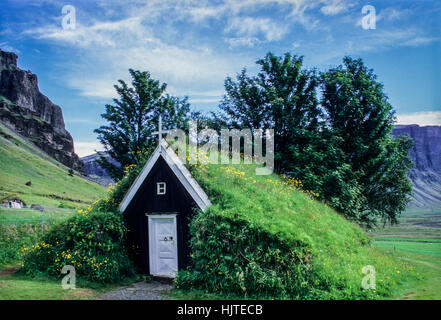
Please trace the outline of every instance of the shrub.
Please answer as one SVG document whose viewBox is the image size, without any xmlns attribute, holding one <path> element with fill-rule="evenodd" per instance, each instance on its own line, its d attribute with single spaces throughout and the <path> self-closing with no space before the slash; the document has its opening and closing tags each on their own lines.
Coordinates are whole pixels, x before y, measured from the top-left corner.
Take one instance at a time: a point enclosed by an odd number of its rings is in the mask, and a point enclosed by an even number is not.
<svg viewBox="0 0 441 320">
<path fill-rule="evenodd" d="M 31 244 L 37 242 L 41 228 L 41 226 L 37 225 L 26 224 L 10 225 L 4 225 L 0 224 L 0 265 L 12 263 L 22 258 L 21 250 L 20 250 L 23 246 L 27 246 Z"/>
<path fill-rule="evenodd" d="M 116 282 L 134 274 L 134 270 L 124 245 L 124 239 L 126 231 L 121 216 L 114 213 L 91 212 L 84 214 L 79 214 L 55 226 L 46 234 L 42 237 L 42 241 L 29 248 L 23 248 L 24 258 L 22 269 L 24 273 L 33 275 L 41 273 L 59 277 L 63 266 L 70 265 L 75 267 L 77 278 L 96 283 L 107 283 Z"/>
<path fill-rule="evenodd" d="M 298 241 L 285 242 L 281 241 L 275 236 L 257 227 L 250 224 L 240 216 L 230 216 L 219 214 L 217 208 L 211 207 L 204 213 L 198 214 L 191 224 L 191 232 L 194 236 L 191 241 L 192 251 L 191 257 L 194 262 L 193 266 L 187 271 L 180 272 L 178 279 L 178 285 L 183 288 L 190 288 L 194 287 L 211 292 L 224 293 L 230 296 L 241 296 L 247 298 L 278 297 L 303 297 L 308 296 L 308 284 L 310 284 L 311 256 L 304 244 Z"/>
</svg>

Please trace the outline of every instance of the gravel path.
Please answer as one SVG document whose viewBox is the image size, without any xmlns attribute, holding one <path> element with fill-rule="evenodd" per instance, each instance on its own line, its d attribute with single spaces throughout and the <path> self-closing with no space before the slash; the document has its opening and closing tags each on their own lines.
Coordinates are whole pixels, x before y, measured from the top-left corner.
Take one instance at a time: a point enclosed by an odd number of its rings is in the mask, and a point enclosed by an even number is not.
<svg viewBox="0 0 441 320">
<path fill-rule="evenodd" d="M 126 287 L 122 287 L 108 292 L 101 295 L 96 298 L 98 300 L 167 300 L 168 298 L 162 294 L 167 291 L 172 289 L 172 284 L 163 283 L 156 281 L 152 281 L 150 282 L 138 282 L 130 286 Z"/>
</svg>

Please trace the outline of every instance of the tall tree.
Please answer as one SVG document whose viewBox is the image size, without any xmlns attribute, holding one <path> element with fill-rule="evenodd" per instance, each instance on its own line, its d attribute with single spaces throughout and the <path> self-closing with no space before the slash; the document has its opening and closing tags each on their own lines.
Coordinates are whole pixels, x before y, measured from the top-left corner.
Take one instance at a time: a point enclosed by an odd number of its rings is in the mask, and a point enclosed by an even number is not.
<svg viewBox="0 0 441 320">
<path fill-rule="evenodd" d="M 358 220 L 370 224 L 378 217 L 386 221 L 395 222 L 398 215 L 404 209 L 408 202 L 408 196 L 411 191 L 411 183 L 407 176 L 412 165 L 408 155 L 408 151 L 412 144 L 409 138 L 394 138 L 390 135 L 395 121 L 395 114 L 384 91 L 383 85 L 378 82 L 373 70 L 367 68 L 361 59 L 353 59 L 349 57 L 345 57 L 342 65 L 326 72 L 321 75 L 322 98 L 321 103 L 326 115 L 326 123 L 333 136 L 339 138 L 334 147 L 342 151 L 343 157 L 341 161 L 350 167 L 351 177 L 355 178 L 360 190 L 359 198 L 360 206 Z"/>
<path fill-rule="evenodd" d="M 395 222 L 398 215 L 408 205 L 411 183 L 407 176 L 412 165 L 407 152 L 412 144 L 409 138 L 394 138 L 390 135 L 395 119 L 395 115 L 381 84 L 372 70 L 366 68 L 361 59 L 344 58 L 343 65 L 323 73 L 318 77 L 315 72 L 302 69 L 303 59 L 288 53 L 281 57 L 268 53 L 265 58 L 257 61 L 261 71 L 255 76 L 248 76 L 245 69 L 235 79 L 227 78 L 225 82 L 226 93 L 220 106 L 228 125 L 239 128 L 272 128 L 275 132 L 275 163 L 277 171 L 294 175 L 302 180 L 305 187 L 318 193 L 322 199 L 350 219 L 370 226 L 380 218 L 386 221 Z M 316 94 L 320 94 L 320 105 Z"/>
<path fill-rule="evenodd" d="M 158 139 L 152 133 L 157 130 L 159 115 L 162 115 L 164 129 L 186 129 L 187 123 L 190 117 L 190 108 L 187 98 L 181 99 L 166 94 L 166 84 L 152 79 L 149 72 L 130 70 L 132 88 L 128 86 L 123 80 L 119 80 L 119 85 L 114 86 L 120 98 L 114 100 L 114 105 L 106 104 L 106 112 L 101 116 L 109 123 L 95 130 L 101 143 L 105 148 L 106 152 L 114 159 L 119 162 L 120 166 L 113 164 L 105 156 L 100 156 L 99 164 L 108 171 L 112 178 L 118 181 L 124 176 L 124 168 L 129 165 L 138 164 L 145 155 L 156 147 Z"/>
<path fill-rule="evenodd" d="M 260 71 L 257 76 L 249 77 L 245 69 L 234 80 L 228 77 L 225 81 L 225 87 L 226 93 L 220 106 L 224 113 L 227 123 L 231 126 L 238 128 L 261 129 L 274 129 L 275 137 L 275 168 L 277 172 L 284 172 L 292 170 L 293 158 L 292 150 L 296 150 L 298 157 L 302 153 L 303 149 L 307 147 L 310 136 L 317 131 L 320 112 L 316 95 L 318 80 L 315 72 L 302 69 L 303 58 L 287 53 L 281 58 L 269 52 L 264 58 L 256 62 L 260 67 Z"/>
</svg>

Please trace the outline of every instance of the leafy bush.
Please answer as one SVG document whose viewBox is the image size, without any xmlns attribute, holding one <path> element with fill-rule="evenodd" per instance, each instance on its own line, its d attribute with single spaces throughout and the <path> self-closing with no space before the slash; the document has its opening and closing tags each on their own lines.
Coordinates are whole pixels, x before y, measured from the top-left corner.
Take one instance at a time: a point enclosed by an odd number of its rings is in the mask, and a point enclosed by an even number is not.
<svg viewBox="0 0 441 320">
<path fill-rule="evenodd" d="M 114 213 L 93 212 L 81 213 L 55 226 L 46 234 L 42 237 L 42 241 L 29 248 L 23 248 L 24 259 L 22 269 L 23 273 L 34 275 L 40 273 L 45 273 L 51 276 L 59 276 L 64 265 L 71 265 L 75 267 L 77 277 L 90 282 L 103 283 L 116 282 L 134 274 L 133 268 L 124 245 L 124 239 L 126 231 L 121 216 Z"/>
<path fill-rule="evenodd" d="M 136 178 L 142 168 L 142 164 L 125 169 L 126 176 L 115 185 L 110 185 L 107 191 L 107 196 L 95 202 L 92 206 L 78 210 L 78 214 L 62 223 L 52 227 L 50 231 L 42 237 L 42 241 L 30 247 L 26 247 L 20 251 L 24 258 L 22 269 L 24 273 L 34 275 L 38 273 L 43 273 L 53 276 L 59 276 L 63 265 L 74 265 L 78 278 L 95 283 L 106 283 L 117 282 L 126 277 L 134 275 L 135 270 L 132 264 L 129 253 L 125 245 L 125 236 L 127 231 L 124 225 L 123 218 L 118 211 L 118 207 L 125 193 Z M 144 164 L 147 159 L 147 155 L 140 161 Z"/>
<path fill-rule="evenodd" d="M 192 257 L 194 264 L 190 270 L 179 273 L 178 282 L 179 287 L 188 288 L 195 287 L 204 289 L 210 292 L 220 292 L 235 296 L 242 296 L 246 298 L 273 297 L 303 297 L 308 296 L 309 272 L 311 268 L 311 256 L 304 244 L 298 241 L 282 242 L 275 236 L 255 226 L 250 225 L 243 217 L 237 216 L 231 217 L 218 213 L 217 208 L 211 207 L 207 212 L 199 214 L 191 224 L 192 242 Z"/>
<path fill-rule="evenodd" d="M 37 225 L 26 224 L 10 225 L 4 225 L 0 224 L 0 265 L 3 265 L 14 262 L 22 258 L 21 250 L 20 250 L 23 246 L 27 246 L 31 244 L 37 242 L 41 228 L 41 226 Z"/>
</svg>

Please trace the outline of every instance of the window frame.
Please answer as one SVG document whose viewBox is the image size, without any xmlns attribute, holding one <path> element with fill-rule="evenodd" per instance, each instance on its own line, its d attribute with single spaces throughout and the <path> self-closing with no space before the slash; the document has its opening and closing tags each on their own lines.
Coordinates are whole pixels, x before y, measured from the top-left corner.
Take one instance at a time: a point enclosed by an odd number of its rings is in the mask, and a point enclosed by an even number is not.
<svg viewBox="0 0 441 320">
<path fill-rule="evenodd" d="M 157 182 L 157 195 L 165 195 L 166 193 L 166 182 Z"/>
</svg>

